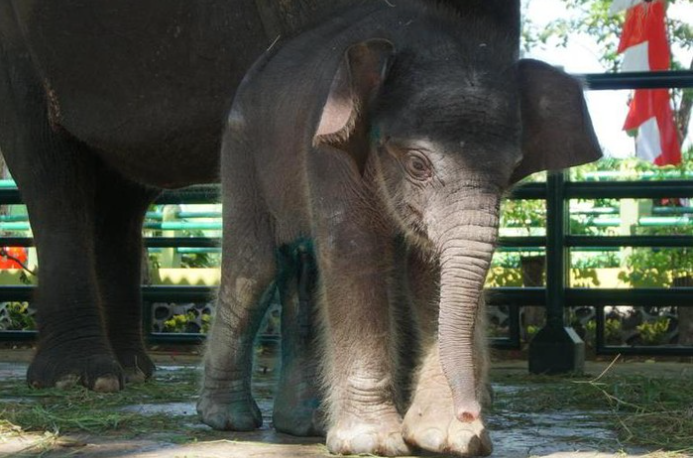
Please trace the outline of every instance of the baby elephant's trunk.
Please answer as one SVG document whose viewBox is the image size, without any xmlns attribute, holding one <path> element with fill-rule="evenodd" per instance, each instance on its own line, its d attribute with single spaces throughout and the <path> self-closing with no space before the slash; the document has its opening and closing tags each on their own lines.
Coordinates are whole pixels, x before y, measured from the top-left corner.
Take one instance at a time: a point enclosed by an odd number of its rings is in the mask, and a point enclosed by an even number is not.
<svg viewBox="0 0 695 458">
<path fill-rule="evenodd" d="M 475 327 L 482 291 L 497 239 L 499 197 L 495 201 L 481 207 L 485 209 L 464 215 L 465 223 L 446 233 L 450 234 L 441 245 L 441 286 L 438 336 L 440 360 L 445 375 L 452 392 L 456 418 L 463 422 L 472 422 L 480 416 L 481 408 L 476 395 L 475 345 L 484 345 L 484 342 L 474 342 Z"/>
</svg>

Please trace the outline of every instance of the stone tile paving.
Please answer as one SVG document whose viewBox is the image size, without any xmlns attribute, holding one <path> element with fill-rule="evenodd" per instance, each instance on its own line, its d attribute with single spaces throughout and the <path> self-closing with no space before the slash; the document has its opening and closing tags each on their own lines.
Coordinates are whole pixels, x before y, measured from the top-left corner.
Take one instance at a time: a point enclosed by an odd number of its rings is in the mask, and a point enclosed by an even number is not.
<svg viewBox="0 0 695 458">
<path fill-rule="evenodd" d="M 171 435 L 159 434 L 129 439 L 114 436 L 104 437 L 86 434 L 68 436 L 52 442 L 46 450 L 31 446 L 41 442 L 42 436 L 35 434 L 23 434 L 18 437 L 0 437 L 0 456 L 17 457 L 40 456 L 49 458 L 75 456 L 101 458 L 122 457 L 145 458 L 252 458 L 312 458 L 329 456 L 320 438 L 298 438 L 274 432 L 269 425 L 272 409 L 272 400 L 268 394 L 258 401 L 264 416 L 264 426 L 253 433 L 216 433 L 219 439 L 180 444 L 171 442 Z M 499 458 L 516 458 L 532 456 L 554 458 L 592 458 L 617 457 L 626 458 L 644 455 L 647 451 L 636 449 L 622 450 L 613 433 L 589 411 L 565 411 L 546 414 L 515 412 L 499 410 L 488 419 L 495 451 L 492 456 Z M 174 403 L 127 406 L 125 410 L 144 415 L 166 413 L 176 416 L 195 415 L 195 404 L 190 402 L 174 402 Z M 17 379 L 20 384 L 26 370 L 26 362 L 0 362 L 0 380 Z M 495 365 L 493 370 L 513 374 L 526 374 L 526 364 L 521 362 L 505 362 Z M 658 363 L 658 373 L 676 375 L 685 370 L 692 371 L 692 365 Z M 512 395 L 519 389 L 513 384 L 498 384 L 493 387 L 498 394 Z M 587 372 L 598 374 L 607 365 L 587 363 Z M 168 362 L 159 364 L 161 372 L 186 367 Z M 642 363 L 622 370 L 653 371 L 657 366 L 646 367 Z M 192 423 L 187 427 L 204 430 L 210 429 L 201 424 Z M 577 441 L 578 437 L 591 437 L 591 443 Z M 273 383 L 266 378 L 264 384 Z M 0 399 L 0 421 L 2 412 Z M 259 391 L 269 393 L 269 389 Z"/>
</svg>

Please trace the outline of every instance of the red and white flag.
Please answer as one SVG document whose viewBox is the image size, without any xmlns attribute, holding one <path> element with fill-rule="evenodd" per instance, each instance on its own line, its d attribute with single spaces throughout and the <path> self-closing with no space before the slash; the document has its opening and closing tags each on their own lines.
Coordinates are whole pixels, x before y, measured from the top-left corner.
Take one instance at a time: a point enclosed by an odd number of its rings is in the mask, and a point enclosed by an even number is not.
<svg viewBox="0 0 695 458">
<path fill-rule="evenodd" d="M 623 31 L 617 53 L 624 53 L 622 71 L 630 72 L 668 70 L 670 65 L 670 53 L 666 30 L 665 6 L 663 1 L 614 0 L 611 10 L 613 12 L 628 8 Z M 675 124 L 668 89 L 637 89 L 630 104 L 629 111 L 623 130 L 637 130 L 636 156 L 659 165 L 676 164 L 681 163 L 681 156 L 679 136 Z"/>
</svg>

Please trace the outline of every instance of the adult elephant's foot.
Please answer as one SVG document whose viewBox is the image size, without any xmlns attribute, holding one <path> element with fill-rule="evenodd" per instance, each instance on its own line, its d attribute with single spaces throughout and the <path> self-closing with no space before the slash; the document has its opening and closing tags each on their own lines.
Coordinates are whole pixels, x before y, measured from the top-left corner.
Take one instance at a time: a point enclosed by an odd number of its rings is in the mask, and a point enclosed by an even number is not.
<svg viewBox="0 0 695 458">
<path fill-rule="evenodd" d="M 143 348 L 119 348 L 113 344 L 115 355 L 123 370 L 126 383 L 140 383 L 151 378 L 155 370 L 155 365 L 146 353 Z"/>
<path fill-rule="evenodd" d="M 487 456 L 492 453 L 492 446 L 490 438 L 482 419 L 478 419 L 472 422 L 462 422 L 455 418 L 452 400 L 447 382 L 443 379 L 429 382 L 421 382 L 410 407 L 405 416 L 402 427 L 403 437 L 407 443 L 417 448 L 433 452 L 462 457 Z"/>
<path fill-rule="evenodd" d="M 100 348 L 98 344 L 91 348 L 85 349 L 82 343 L 83 350 L 65 346 L 54 349 L 45 349 L 40 347 L 28 369 L 27 380 L 30 386 L 37 388 L 45 388 L 54 387 L 66 389 L 78 385 L 82 385 L 93 391 L 102 392 L 116 392 L 124 387 L 124 373 L 117 360 L 107 348 Z"/>
<path fill-rule="evenodd" d="M 241 386 L 241 382 L 213 382 L 206 378 L 204 388 L 197 404 L 197 411 L 202 422 L 217 430 L 252 431 L 262 425 L 262 416 L 259 408 L 249 391 L 240 388 L 234 389 L 236 384 Z"/>
<path fill-rule="evenodd" d="M 312 377 L 306 375 L 314 371 L 301 370 L 300 364 L 294 364 L 283 368 L 274 402 L 273 419 L 273 425 L 276 431 L 301 437 L 314 436 L 326 436 L 324 416 L 320 409 L 321 401 L 317 380 L 318 376 Z"/>
<path fill-rule="evenodd" d="M 385 410 L 376 409 L 368 415 L 360 415 L 344 413 L 328 431 L 326 446 L 331 453 L 344 455 L 359 454 L 370 454 L 382 456 L 396 456 L 409 454 L 410 450 L 402 438 L 400 417 L 393 407 Z"/>
</svg>

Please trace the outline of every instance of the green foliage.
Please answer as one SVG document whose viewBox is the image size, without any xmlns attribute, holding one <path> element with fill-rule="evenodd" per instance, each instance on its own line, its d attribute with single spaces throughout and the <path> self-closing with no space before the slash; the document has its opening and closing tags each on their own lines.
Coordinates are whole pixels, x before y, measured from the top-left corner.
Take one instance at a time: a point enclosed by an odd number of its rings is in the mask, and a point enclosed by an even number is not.
<svg viewBox="0 0 695 458">
<path fill-rule="evenodd" d="M 186 253 L 181 256 L 181 263 L 182 267 L 191 268 L 203 268 L 218 267 L 217 257 L 213 258 L 210 253 L 206 253 Z"/>
<path fill-rule="evenodd" d="M 522 287 L 522 275 L 520 269 L 506 269 L 500 272 L 494 269 L 490 272 L 488 284 L 489 287 Z"/>
<path fill-rule="evenodd" d="M 598 277 L 597 269 L 577 268 L 571 268 L 571 275 L 574 281 L 578 282 L 580 287 L 600 286 L 600 283 Z"/>
<path fill-rule="evenodd" d="M 219 267 L 220 263 L 220 258 L 218 253 L 198 252 L 200 253 L 185 253 L 181 255 L 181 267 L 188 268 L 212 268 Z M 205 237 L 207 236 L 203 230 L 191 230 L 189 231 L 182 231 L 182 237 Z"/>
<path fill-rule="evenodd" d="M 29 308 L 29 304 L 26 302 L 12 302 L 6 304 L 5 310 L 8 315 L 9 323 L 6 330 L 36 330 L 36 324 L 34 318 L 30 315 Z"/>
<path fill-rule="evenodd" d="M 212 323 L 212 319 L 211 315 L 207 314 L 203 314 L 201 318 L 201 319 L 202 324 L 201 333 L 206 334 L 209 332 Z"/>
<path fill-rule="evenodd" d="M 597 269 L 602 268 L 615 268 L 620 267 L 620 259 L 617 252 L 593 252 L 585 254 L 587 256 L 579 257 L 573 254 L 572 261 L 572 267 L 573 271 L 575 270 Z M 584 255 L 585 253 L 577 253 L 580 255 Z"/>
<path fill-rule="evenodd" d="M 546 216 L 545 201 L 541 200 L 505 200 L 502 205 L 500 222 L 502 227 L 508 227 L 523 228 L 528 235 L 537 235 L 532 233 L 532 228 L 544 228 L 546 223 Z"/>
<path fill-rule="evenodd" d="M 185 314 L 178 314 L 174 315 L 168 320 L 164 322 L 163 332 L 174 333 L 181 333 L 188 332 L 189 324 L 196 323 L 196 316 L 192 311 Z M 211 316 L 208 314 L 203 314 L 200 316 L 202 327 L 200 331 L 203 334 L 207 334 L 211 325 Z"/>
<path fill-rule="evenodd" d="M 540 331 L 541 327 L 541 326 L 532 325 L 528 325 L 526 329 L 526 334 L 529 341 Z"/>
<path fill-rule="evenodd" d="M 533 26 L 527 18 L 524 19 L 524 31 L 522 35 L 522 49 L 527 52 L 538 45 L 567 47 L 570 37 L 575 34 L 582 34 L 590 36 L 604 49 L 604 53 L 598 57 L 600 61 L 608 71 L 617 71 L 622 63 L 622 56 L 617 54 L 617 47 L 623 27 L 625 17 L 625 13 L 612 14 L 608 13 L 613 0 L 564 0 L 568 14 L 551 22 L 545 27 L 541 29 Z M 688 50 L 692 49 L 693 33 L 692 26 L 679 18 L 668 17 L 667 22 L 667 30 L 672 44 L 678 48 Z M 670 3 L 692 3 L 692 0 L 670 0 Z M 681 64 L 675 61 L 672 68 L 677 69 L 683 68 Z"/>
<path fill-rule="evenodd" d="M 692 276 L 693 264 L 693 252 L 691 248 L 667 248 L 663 249 L 645 248 L 635 248 L 627 258 L 626 262 L 628 267 L 627 271 L 620 272 L 619 278 L 634 287 L 671 287 L 674 278 L 686 276 Z"/>
<path fill-rule="evenodd" d="M 622 326 L 620 320 L 616 319 L 607 319 L 604 323 L 604 338 L 606 343 L 610 345 L 622 344 Z M 595 320 L 593 320 L 587 322 L 585 326 L 586 333 L 585 342 L 595 345 L 596 339 L 596 329 L 597 325 Z"/>
<path fill-rule="evenodd" d="M 618 159 L 614 158 L 604 158 L 597 161 L 569 169 L 569 176 L 571 181 L 596 181 L 596 177 L 592 175 L 596 172 L 619 172 L 619 180 L 632 180 L 647 179 L 651 181 L 660 181 L 672 179 L 692 179 L 693 165 L 693 146 L 682 152 L 682 163 L 678 165 L 657 166 L 650 162 L 635 158 Z M 620 202 L 616 199 L 595 199 L 594 206 L 615 206 Z"/>
<path fill-rule="evenodd" d="M 571 35 L 577 33 L 583 33 L 591 36 L 607 50 L 604 55 L 600 56 L 600 60 L 607 69 L 616 70 L 619 66 L 619 59 L 615 52 L 624 21 L 624 15 L 608 15 L 612 0 L 564 0 L 568 10 L 574 13 L 564 18 L 556 19 L 542 29 L 534 28 L 528 20 L 524 20 L 524 32 L 522 36 L 522 49 L 527 52 L 538 45 L 567 47 Z"/>
<path fill-rule="evenodd" d="M 169 319 L 164 322 L 163 332 L 176 333 L 182 333 L 186 331 L 187 324 L 191 321 L 195 320 L 195 315 L 191 312 L 184 314 L 178 314 L 174 315 Z"/>
<path fill-rule="evenodd" d="M 668 331 L 670 322 L 670 318 L 661 317 L 653 322 L 646 322 L 639 325 L 636 328 L 640 335 L 642 342 L 647 345 L 661 345 L 667 343 L 668 337 Z"/>
</svg>

